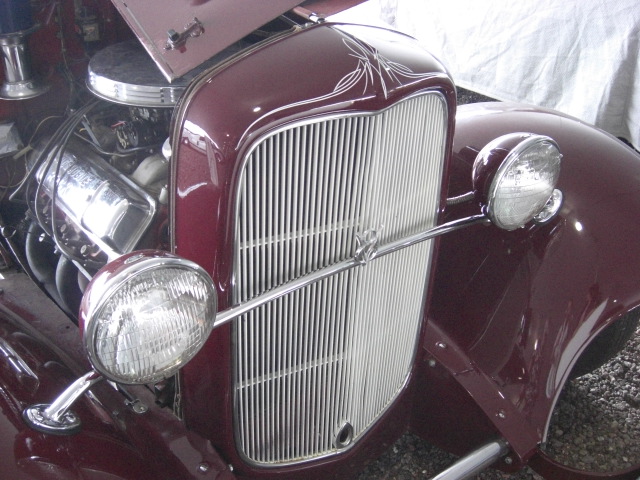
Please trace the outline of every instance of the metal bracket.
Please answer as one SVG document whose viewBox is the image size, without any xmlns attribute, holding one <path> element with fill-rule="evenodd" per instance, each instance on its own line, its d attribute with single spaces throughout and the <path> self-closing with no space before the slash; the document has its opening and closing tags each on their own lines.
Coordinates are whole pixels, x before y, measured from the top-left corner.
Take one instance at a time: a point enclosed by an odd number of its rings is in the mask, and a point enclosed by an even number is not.
<svg viewBox="0 0 640 480">
<path fill-rule="evenodd" d="M 123 386 L 116 383 L 117 382 L 109 381 L 107 382 L 117 391 L 125 397 L 125 405 L 132 410 L 135 414 L 145 414 L 148 410 L 148 406 L 138 398 L 136 397 Z"/>
<path fill-rule="evenodd" d="M 563 204 L 564 197 L 562 192 L 558 189 L 554 189 L 553 193 L 543 208 L 533 219 L 535 223 L 539 224 L 543 224 L 548 222 L 556 216 Z"/>
<path fill-rule="evenodd" d="M 79 417 L 69 410 L 73 403 L 89 389 L 93 385 L 103 378 L 100 374 L 92 370 L 74 382 L 51 404 L 39 404 L 28 407 L 23 411 L 23 418 L 28 425 L 35 430 L 45 433 L 61 435 L 69 435 L 77 433 L 80 430 L 81 424 Z"/>
<path fill-rule="evenodd" d="M 167 32 L 168 38 L 165 46 L 165 50 L 171 50 L 178 49 L 185 45 L 186 41 L 190 38 L 199 36 L 204 32 L 204 28 L 201 22 L 195 17 L 194 17 L 193 21 L 186 25 L 182 33 L 178 33 L 175 29 L 169 29 Z"/>
</svg>

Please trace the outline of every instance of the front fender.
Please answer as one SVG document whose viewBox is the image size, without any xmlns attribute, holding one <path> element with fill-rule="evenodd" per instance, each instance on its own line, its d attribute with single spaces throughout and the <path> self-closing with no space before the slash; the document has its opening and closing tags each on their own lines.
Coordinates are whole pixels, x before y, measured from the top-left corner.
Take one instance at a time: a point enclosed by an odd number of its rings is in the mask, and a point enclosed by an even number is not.
<svg viewBox="0 0 640 480">
<path fill-rule="evenodd" d="M 640 246 L 636 240 L 640 235 L 640 156 L 610 135 L 561 114 L 512 104 L 495 103 L 464 106 L 458 110 L 453 150 L 452 176 L 449 197 L 471 191 L 471 169 L 477 152 L 492 139 L 511 132 L 528 132 L 550 136 L 557 142 L 563 155 L 562 170 L 558 187 L 564 193 L 564 203 L 558 216 L 547 225 L 531 225 L 514 232 L 502 231 L 493 226 L 479 226 L 445 236 L 441 241 L 425 348 L 428 357 L 437 359 L 457 380 L 511 445 L 521 459 L 529 457 L 544 437 L 552 410 L 572 367 L 579 356 L 598 333 L 625 313 L 640 304 Z M 468 203 L 447 208 L 446 220 L 478 212 L 479 205 Z M 453 348 L 441 348 L 447 341 Z"/>
<path fill-rule="evenodd" d="M 98 383 L 71 407 L 82 422 L 81 432 L 71 435 L 57 435 L 41 433 L 30 428 L 23 419 L 24 408 L 37 404 L 49 404 L 82 373 L 90 368 L 81 355 L 78 329 L 50 302 L 24 274 L 3 271 L 0 277 L 0 477 L 14 480 L 128 479 L 132 480 L 190 478 L 224 480 L 235 478 L 208 441 L 187 430 L 182 423 L 170 413 L 153 405 L 153 396 L 143 388 L 131 389 L 132 393 L 150 407 L 144 414 L 138 414 L 128 407 L 125 397 L 105 382 Z"/>
</svg>

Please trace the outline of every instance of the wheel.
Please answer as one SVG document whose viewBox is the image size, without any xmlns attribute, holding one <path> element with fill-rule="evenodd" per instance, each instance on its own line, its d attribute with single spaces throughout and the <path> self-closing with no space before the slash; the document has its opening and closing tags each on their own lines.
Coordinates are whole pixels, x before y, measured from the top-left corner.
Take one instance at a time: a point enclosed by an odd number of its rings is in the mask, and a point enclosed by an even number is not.
<svg viewBox="0 0 640 480">
<path fill-rule="evenodd" d="M 640 317 L 640 308 L 636 308 L 609 326 L 589 345 L 572 370 L 570 377 L 571 380 L 592 372 L 603 365 L 621 351 L 634 334 L 639 323 Z"/>
<path fill-rule="evenodd" d="M 632 311 L 602 332 L 583 354 L 572 373 L 573 379 L 567 382 L 554 410 L 545 443 L 530 465 L 539 473 L 550 479 L 585 480 L 605 479 L 634 480 L 640 478 L 640 330 L 638 326 L 640 315 Z"/>
</svg>

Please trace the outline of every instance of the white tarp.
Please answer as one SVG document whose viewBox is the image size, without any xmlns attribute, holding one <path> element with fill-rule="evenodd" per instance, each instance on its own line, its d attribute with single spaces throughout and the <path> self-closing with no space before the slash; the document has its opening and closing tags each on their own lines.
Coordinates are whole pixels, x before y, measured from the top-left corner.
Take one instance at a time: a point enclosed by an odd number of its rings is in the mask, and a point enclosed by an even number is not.
<svg viewBox="0 0 640 480">
<path fill-rule="evenodd" d="M 457 85 L 500 100 L 517 101 L 562 111 L 601 128 L 616 136 L 626 138 L 638 149 L 640 145 L 640 6 L 636 0 L 540 0 L 533 2 L 515 2 L 511 0 L 372 0 L 343 14 L 336 18 L 379 25 L 384 23 L 413 36 L 447 66 Z"/>
</svg>

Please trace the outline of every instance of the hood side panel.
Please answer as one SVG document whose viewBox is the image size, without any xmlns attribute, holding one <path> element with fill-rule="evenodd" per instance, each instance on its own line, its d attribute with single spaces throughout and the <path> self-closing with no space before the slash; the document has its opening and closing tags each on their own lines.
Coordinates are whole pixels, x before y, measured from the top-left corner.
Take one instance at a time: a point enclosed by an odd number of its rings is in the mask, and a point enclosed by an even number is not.
<svg viewBox="0 0 640 480">
<path fill-rule="evenodd" d="M 191 0 L 185 1 L 129 0 L 113 0 L 114 4 L 163 73 L 169 81 L 180 77 L 262 25 L 299 4 L 299 0 L 269 0 L 268 2 L 248 0 Z M 200 22 L 203 30 L 199 35 L 187 38 L 183 45 L 177 48 L 167 50 L 168 32 L 172 30 L 181 35 L 195 19 Z"/>
</svg>

